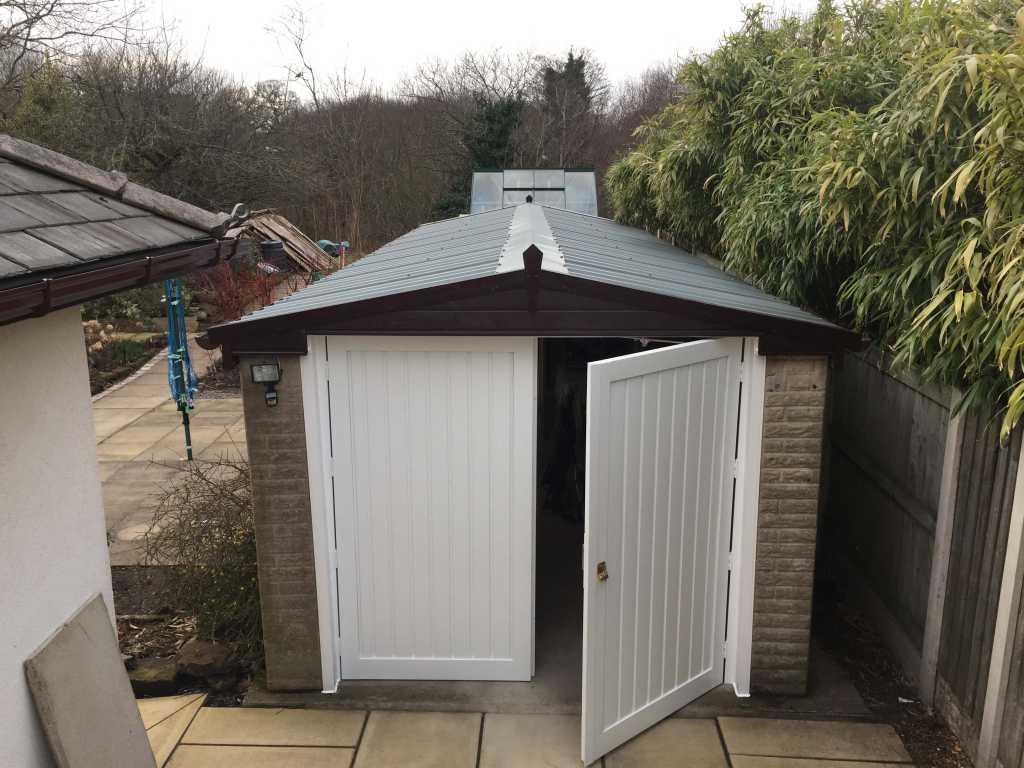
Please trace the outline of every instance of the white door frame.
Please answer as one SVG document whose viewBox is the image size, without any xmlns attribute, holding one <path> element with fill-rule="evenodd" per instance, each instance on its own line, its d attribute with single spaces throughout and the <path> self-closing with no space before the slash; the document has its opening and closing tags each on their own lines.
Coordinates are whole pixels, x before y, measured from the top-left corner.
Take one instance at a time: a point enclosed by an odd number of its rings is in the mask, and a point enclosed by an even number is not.
<svg viewBox="0 0 1024 768">
<path fill-rule="evenodd" d="M 766 359 L 760 354 L 757 337 L 744 337 L 741 369 L 742 394 L 740 403 L 736 476 L 736 490 L 733 515 L 733 538 L 730 559 L 730 579 L 726 647 L 725 683 L 731 684 L 737 697 L 749 697 L 750 683 L 757 531 L 766 373 Z"/>
<path fill-rule="evenodd" d="M 757 337 L 745 337 L 741 374 L 743 391 L 739 416 L 739 450 L 730 579 L 725 679 L 739 697 L 749 697 L 755 576 L 757 528 L 766 368 L 765 359 L 759 352 Z M 323 693 L 335 693 L 341 680 L 337 580 L 337 555 L 332 536 L 327 534 L 334 529 L 333 511 L 327 502 L 332 492 L 330 474 L 323 459 L 330 456 L 330 425 L 328 417 L 328 389 L 326 373 L 326 335 L 309 335 L 307 339 L 309 353 L 300 360 L 311 506 L 314 559 L 315 564 Z M 534 419 L 534 443 L 536 439 L 536 413 Z"/>
<path fill-rule="evenodd" d="M 319 637 L 323 693 L 336 693 L 341 677 L 340 642 L 340 618 L 338 614 L 338 563 L 336 543 L 334 539 L 334 504 L 330 503 L 333 493 L 331 470 L 326 463 L 331 457 L 331 443 L 329 409 L 329 385 L 327 379 L 327 336 L 307 336 L 308 353 L 302 357 L 300 363 L 312 525 L 312 533 L 319 626 Z"/>
</svg>

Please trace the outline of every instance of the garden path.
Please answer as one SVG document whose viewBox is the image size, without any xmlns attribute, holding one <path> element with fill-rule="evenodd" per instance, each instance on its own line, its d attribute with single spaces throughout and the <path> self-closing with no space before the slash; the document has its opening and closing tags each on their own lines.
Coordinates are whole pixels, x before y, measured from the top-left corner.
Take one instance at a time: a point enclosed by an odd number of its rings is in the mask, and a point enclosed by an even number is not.
<svg viewBox="0 0 1024 768">
<path fill-rule="evenodd" d="M 185 454 L 181 416 L 168 394 L 166 354 L 162 353 L 124 382 L 96 395 L 92 401 L 97 451 L 112 565 L 141 565 L 141 536 L 148 528 L 151 516 L 149 504 L 159 488 L 178 472 Z M 201 392 L 191 417 L 191 430 L 194 457 L 211 460 L 223 456 L 236 458 L 245 454 L 245 441 L 241 398 L 237 396 L 204 397 Z M 191 341 L 190 352 L 196 370 L 202 372 L 217 359 L 219 353 L 203 350 Z"/>
</svg>

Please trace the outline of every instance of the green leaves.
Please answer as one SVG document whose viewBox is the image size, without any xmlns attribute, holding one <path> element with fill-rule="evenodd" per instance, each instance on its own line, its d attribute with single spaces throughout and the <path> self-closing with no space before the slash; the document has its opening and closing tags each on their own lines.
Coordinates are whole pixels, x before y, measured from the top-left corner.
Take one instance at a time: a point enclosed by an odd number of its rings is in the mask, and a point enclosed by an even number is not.
<svg viewBox="0 0 1024 768">
<path fill-rule="evenodd" d="M 994 400 L 1005 405 L 1004 428 L 1009 430 L 1024 414 L 1024 38 L 1024 13 L 1016 0 L 982 0 L 953 4 L 940 0 L 862 0 L 839 10 L 825 4 L 811 19 L 768 22 L 758 10 L 749 11 L 744 29 L 726 39 L 714 53 L 688 61 L 679 75 L 682 97 L 656 120 L 635 151 L 619 161 L 606 180 L 617 217 L 665 232 L 723 258 L 727 265 L 769 291 L 863 330 L 902 364 L 933 378 L 964 388 L 969 402 Z"/>
</svg>

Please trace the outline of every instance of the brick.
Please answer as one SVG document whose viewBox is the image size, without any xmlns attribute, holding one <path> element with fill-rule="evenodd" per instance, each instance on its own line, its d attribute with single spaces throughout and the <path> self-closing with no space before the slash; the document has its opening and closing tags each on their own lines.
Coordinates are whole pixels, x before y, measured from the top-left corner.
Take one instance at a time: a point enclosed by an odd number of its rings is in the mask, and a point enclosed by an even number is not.
<svg viewBox="0 0 1024 768">
<path fill-rule="evenodd" d="M 772 357 L 766 360 L 766 387 L 761 466 L 755 583 L 751 688 L 773 694 L 798 694 L 806 692 L 808 648 L 816 541 L 827 361 L 820 357 Z"/>
<path fill-rule="evenodd" d="M 794 467 L 801 468 L 818 469 L 821 464 L 820 454 L 814 452 L 806 453 L 778 453 L 764 454 L 762 457 L 762 466 L 769 468 L 787 468 Z"/>
<path fill-rule="evenodd" d="M 811 500 L 816 500 L 818 495 L 819 489 L 817 485 L 811 485 L 795 483 L 788 483 L 786 484 L 769 482 L 761 487 L 760 492 L 763 498 Z"/>
<path fill-rule="evenodd" d="M 778 391 L 767 392 L 765 398 L 765 407 L 806 406 L 825 406 L 825 392 L 821 390 L 801 391 L 787 391 L 783 389 Z"/>
<path fill-rule="evenodd" d="M 763 442 L 762 449 L 762 454 L 797 453 L 808 453 L 820 455 L 822 443 L 821 438 L 810 438 L 806 437 L 800 438 L 789 437 L 785 438 L 774 438 L 766 437 Z"/>
<path fill-rule="evenodd" d="M 803 438 L 818 438 L 822 433 L 822 422 L 816 422 L 792 421 L 785 420 L 773 422 L 765 422 L 762 436 L 770 438 L 778 438 L 792 437 Z"/>
<path fill-rule="evenodd" d="M 252 473 L 267 685 L 270 690 L 313 690 L 321 688 L 319 629 L 313 560 L 312 525 L 299 362 L 296 356 L 281 356 L 282 380 L 278 387 L 279 405 L 272 409 L 265 405 L 262 385 L 254 385 L 243 376 L 243 400 L 249 461 Z"/>
<path fill-rule="evenodd" d="M 815 517 L 815 520 L 811 523 L 812 527 L 816 527 L 816 518 L 818 508 L 817 497 L 808 499 L 787 498 L 779 499 L 779 504 L 778 509 L 780 513 L 790 515 L 811 515 Z"/>
</svg>

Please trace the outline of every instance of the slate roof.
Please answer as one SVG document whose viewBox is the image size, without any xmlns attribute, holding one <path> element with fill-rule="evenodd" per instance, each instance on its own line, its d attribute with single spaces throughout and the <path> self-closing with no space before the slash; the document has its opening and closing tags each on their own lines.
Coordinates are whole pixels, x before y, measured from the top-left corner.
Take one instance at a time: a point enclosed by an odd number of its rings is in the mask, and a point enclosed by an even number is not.
<svg viewBox="0 0 1024 768">
<path fill-rule="evenodd" d="M 646 232 L 602 218 L 527 203 L 517 206 L 422 225 L 347 267 L 230 325 L 235 325 L 464 281 L 523 269 L 522 250 L 535 243 L 544 254 L 541 269 L 639 291 L 839 330 L 830 322 L 768 294 L 730 274 L 704 258 L 663 242 Z"/>
<path fill-rule="evenodd" d="M 224 218 L 129 182 L 122 174 L 103 171 L 41 147 L 0 134 L 0 281 L 77 267 L 91 262 L 213 239 L 211 233 Z"/>
</svg>

